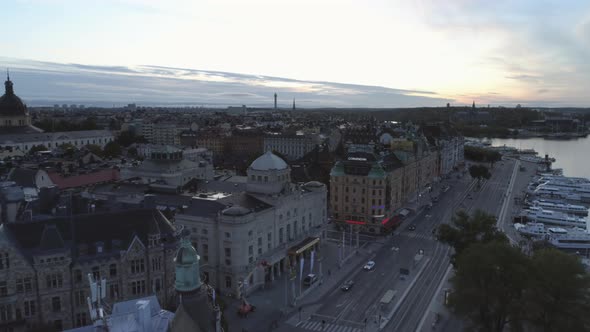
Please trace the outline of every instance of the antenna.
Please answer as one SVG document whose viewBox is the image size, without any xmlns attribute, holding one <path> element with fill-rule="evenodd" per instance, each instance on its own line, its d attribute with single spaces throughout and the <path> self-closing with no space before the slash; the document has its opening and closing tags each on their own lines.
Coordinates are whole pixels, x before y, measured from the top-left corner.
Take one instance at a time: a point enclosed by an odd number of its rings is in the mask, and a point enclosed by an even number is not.
<svg viewBox="0 0 590 332">
<path fill-rule="evenodd" d="M 95 280 L 92 274 L 88 272 L 88 278 L 90 287 L 91 295 L 90 297 L 87 297 L 87 302 L 91 318 L 95 327 L 101 327 L 107 325 L 107 313 L 103 306 L 106 305 L 103 301 L 106 297 L 106 279 L 99 280 Z"/>
</svg>

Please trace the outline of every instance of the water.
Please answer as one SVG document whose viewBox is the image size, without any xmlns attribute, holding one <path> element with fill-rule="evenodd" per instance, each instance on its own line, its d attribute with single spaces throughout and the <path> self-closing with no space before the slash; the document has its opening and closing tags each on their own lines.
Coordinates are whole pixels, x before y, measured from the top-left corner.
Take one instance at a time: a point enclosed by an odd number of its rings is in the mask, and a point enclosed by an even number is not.
<svg viewBox="0 0 590 332">
<path fill-rule="evenodd" d="M 590 178 L 590 136 L 585 138 L 580 138 L 572 140 L 548 140 L 541 138 L 505 139 L 492 139 L 492 146 L 501 146 L 505 145 L 514 147 L 518 149 L 533 149 L 538 152 L 538 156 L 544 157 L 546 153 L 551 157 L 556 158 L 556 162 L 551 166 L 554 168 L 562 168 L 565 176 L 569 176 Z"/>
</svg>

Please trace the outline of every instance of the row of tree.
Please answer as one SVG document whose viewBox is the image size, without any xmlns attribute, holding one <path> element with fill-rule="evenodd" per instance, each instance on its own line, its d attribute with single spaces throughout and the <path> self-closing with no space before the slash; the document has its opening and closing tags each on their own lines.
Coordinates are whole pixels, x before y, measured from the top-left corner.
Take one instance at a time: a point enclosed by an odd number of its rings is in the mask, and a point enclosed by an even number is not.
<svg viewBox="0 0 590 332">
<path fill-rule="evenodd" d="M 92 117 L 89 117 L 84 120 L 79 122 L 73 122 L 65 120 L 61 120 L 57 121 L 51 118 L 46 118 L 40 121 L 34 123 L 34 126 L 44 130 L 46 132 L 55 132 L 76 131 L 91 130 L 95 130 L 99 129 L 96 122 L 96 119 Z"/>
<path fill-rule="evenodd" d="M 450 297 L 450 305 L 454 312 L 470 321 L 474 330 L 487 331 L 520 331 L 532 329 L 542 331 L 590 331 L 590 277 L 577 256 L 570 255 L 553 248 L 545 248 L 534 251 L 531 256 L 526 255 L 519 247 L 511 245 L 506 236 L 495 227 L 496 223 L 495 217 L 479 210 L 470 216 L 462 210 L 454 217 L 452 225 L 440 225 L 438 232 L 439 240 L 448 243 L 456 250 L 452 260 L 456 271 L 451 281 L 453 291 Z"/>
<path fill-rule="evenodd" d="M 464 155 L 466 159 L 478 162 L 489 162 L 492 168 L 494 163 L 499 161 L 502 159 L 502 155 L 498 151 L 494 151 L 489 149 L 470 146 L 464 146 Z"/>
</svg>

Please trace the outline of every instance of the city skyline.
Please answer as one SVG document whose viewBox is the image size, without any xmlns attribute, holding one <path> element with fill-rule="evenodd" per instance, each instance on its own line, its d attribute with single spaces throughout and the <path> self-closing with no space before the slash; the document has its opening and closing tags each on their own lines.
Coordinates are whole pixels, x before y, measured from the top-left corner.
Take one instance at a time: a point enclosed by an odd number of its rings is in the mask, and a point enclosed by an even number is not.
<svg viewBox="0 0 590 332">
<path fill-rule="evenodd" d="M 587 106 L 590 101 L 584 92 L 590 87 L 590 69 L 585 60 L 590 54 L 590 5 L 582 1 L 553 2 L 547 1 L 493 1 L 423 1 L 410 4 L 399 1 L 372 1 L 368 3 L 334 1 L 294 2 L 251 1 L 247 3 L 231 1 L 178 1 L 164 4 L 156 1 L 127 0 L 107 1 L 98 4 L 59 0 L 12 1 L 4 6 L 5 17 L 0 26 L 6 33 L 8 48 L 1 54 L 10 60 L 37 60 L 39 64 L 76 64 L 124 68 L 186 68 L 193 71 L 234 73 L 283 79 L 279 87 L 294 92 L 308 92 L 309 82 L 334 82 L 358 86 L 382 87 L 389 95 L 375 104 L 373 94 L 362 94 L 350 104 L 356 106 L 364 101 L 368 107 L 401 107 L 472 103 L 511 106 L 518 104 L 537 106 Z M 314 98 L 302 97 L 301 107 L 326 106 L 343 107 L 332 101 L 313 102 Z M 22 94 L 25 100 L 41 98 L 25 90 Z M 249 98 L 241 102 L 230 98 L 225 104 L 249 104 Z M 112 95 L 102 94 L 106 102 L 120 102 Z M 205 78 L 188 76 L 190 81 L 209 80 L 211 75 Z M 127 77 L 135 75 L 145 77 L 146 73 L 127 72 Z M 415 98 L 396 98 L 400 93 Z M 252 94 L 263 93 L 252 88 Z M 16 89 L 26 89 L 21 83 Z"/>
</svg>

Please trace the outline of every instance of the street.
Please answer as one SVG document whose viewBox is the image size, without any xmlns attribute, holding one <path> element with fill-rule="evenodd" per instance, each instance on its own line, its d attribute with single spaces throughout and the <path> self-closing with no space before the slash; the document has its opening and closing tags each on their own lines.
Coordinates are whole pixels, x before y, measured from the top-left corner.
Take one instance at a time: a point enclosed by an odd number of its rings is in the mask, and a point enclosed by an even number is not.
<svg viewBox="0 0 590 332">
<path fill-rule="evenodd" d="M 468 174 L 458 179 L 455 175 L 444 183 L 451 185 L 451 190 L 439 195 L 439 201 L 429 210 L 423 209 L 403 222 L 401 226 L 391 235 L 383 237 L 360 236 L 361 248 L 367 240 L 373 249 L 351 256 L 356 258 L 345 262 L 346 268 L 331 270 L 333 282 L 318 299 L 310 302 L 302 301 L 303 318 L 299 318 L 297 310 L 292 310 L 290 315 L 283 319 L 277 331 L 322 331 L 339 332 L 384 331 L 408 331 L 425 330 L 435 312 L 443 312 L 445 308 L 438 308 L 435 301 L 450 265 L 451 248 L 435 239 L 435 228 L 442 223 L 449 223 L 453 215 L 461 209 L 469 211 L 480 209 L 497 216 L 500 214 L 503 201 L 511 196 L 506 197 L 510 179 L 514 176 L 515 160 L 507 160 L 496 163 L 489 180 L 482 182 L 479 188 Z M 437 330 L 450 331 L 460 330 L 463 325 L 462 321 L 446 313 L 438 323 Z M 396 291 L 395 296 L 389 304 L 380 304 L 381 299 L 388 290 Z M 339 285 L 348 280 L 352 280 L 356 283 L 349 291 L 342 291 Z M 363 271 L 363 265 L 370 259 L 377 263 L 372 271 Z M 519 182 L 525 183 L 521 177 L 528 177 L 528 173 L 515 175 Z M 332 242 L 341 241 L 342 232 L 332 237 Z M 424 256 L 418 261 L 414 260 L 418 251 L 424 251 Z M 351 240 L 348 232 L 345 237 L 349 252 Z M 408 270 L 408 275 L 402 276 L 400 269 Z M 352 235 L 352 243 L 356 246 L 356 236 Z M 511 211 L 508 209 L 506 220 L 510 218 Z M 415 226 L 415 230 L 408 229 L 411 225 Z M 502 224 L 508 228 L 509 222 Z"/>
</svg>

